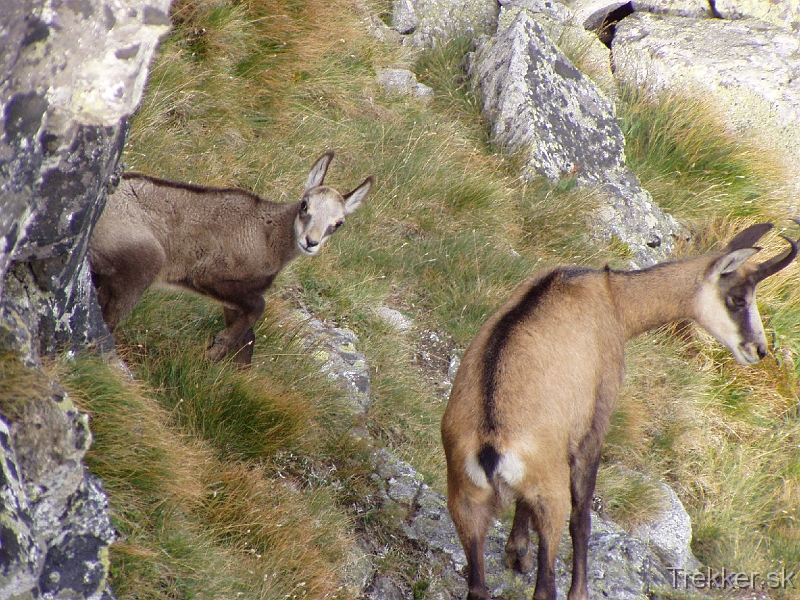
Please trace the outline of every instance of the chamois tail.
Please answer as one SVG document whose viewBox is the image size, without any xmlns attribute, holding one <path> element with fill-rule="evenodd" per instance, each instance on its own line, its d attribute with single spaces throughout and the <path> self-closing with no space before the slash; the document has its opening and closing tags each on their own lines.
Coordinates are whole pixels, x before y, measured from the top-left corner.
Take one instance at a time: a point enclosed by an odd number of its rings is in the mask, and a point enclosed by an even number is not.
<svg viewBox="0 0 800 600">
<path fill-rule="evenodd" d="M 492 481 L 493 478 L 500 460 L 500 455 L 491 443 L 487 443 L 482 446 L 477 456 L 479 464 L 480 464 L 486 474 L 487 480 Z"/>
</svg>

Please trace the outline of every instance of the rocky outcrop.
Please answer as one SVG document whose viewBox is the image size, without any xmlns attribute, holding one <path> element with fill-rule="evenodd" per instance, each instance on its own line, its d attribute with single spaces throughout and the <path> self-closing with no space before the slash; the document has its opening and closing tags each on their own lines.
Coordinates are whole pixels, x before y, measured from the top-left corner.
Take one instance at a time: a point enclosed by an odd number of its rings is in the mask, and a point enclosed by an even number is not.
<svg viewBox="0 0 800 600">
<path fill-rule="evenodd" d="M 76 600 L 113 597 L 106 583 L 108 564 L 108 547 L 116 537 L 107 514 L 107 501 L 100 482 L 86 471 L 81 462 L 91 443 L 87 415 L 78 412 L 63 392 L 41 374 L 18 365 L 10 365 L 5 361 L 3 375 L 10 378 L 9 368 L 24 371 L 31 384 L 25 391 L 30 397 L 6 397 L 0 405 L 7 415 L 0 415 L 0 598 L 68 598 Z"/>
<path fill-rule="evenodd" d="M 431 47 L 439 40 L 451 38 L 457 35 L 473 36 L 493 32 L 496 27 L 498 11 L 497 0 L 393 0 L 391 28 L 404 35 L 404 42 L 420 47 Z"/>
<path fill-rule="evenodd" d="M 168 29 L 167 0 L 116 2 L 91 1 L 60 4 L 54 9 L 39 1 L 12 2 L 0 14 L 0 69 L 4 75 L 0 87 L 0 241 L 0 346 L 17 350 L 32 364 L 39 355 L 61 348 L 78 348 L 102 339 L 105 332 L 89 279 L 86 249 L 91 229 L 103 205 L 106 188 L 116 169 L 125 138 L 126 120 L 140 102 L 149 64 L 159 37 Z"/>
<path fill-rule="evenodd" d="M 23 361 L 35 380 L 49 380 L 35 369 L 41 356 L 63 349 L 79 349 L 93 343 L 108 350 L 109 340 L 94 294 L 86 254 L 90 233 L 104 202 L 107 187 L 114 179 L 127 130 L 126 119 L 139 103 L 157 41 L 169 28 L 168 0 L 136 0 L 47 3 L 37 0 L 6 3 L 0 13 L 0 262 L 0 361 Z M 114 536 L 106 511 L 106 499 L 99 482 L 86 471 L 81 461 L 91 442 L 87 418 L 73 408 L 61 390 L 49 385 L 32 387 L 30 398 L 0 397 L 0 598 L 107 598 L 108 547 Z M 5 367 L 0 373 L 0 387 L 9 374 Z"/>
<path fill-rule="evenodd" d="M 725 19 L 758 19 L 768 21 L 776 25 L 788 28 L 795 32 L 800 32 L 800 0 L 714 0 L 714 8 L 718 17 Z"/>
<path fill-rule="evenodd" d="M 671 252 L 674 241 L 680 234 L 680 226 L 656 206 L 625 163 L 623 136 L 616 122 L 614 105 L 589 78 L 583 75 L 550 39 L 535 15 L 520 7 L 503 8 L 503 12 L 514 10 L 515 16 L 493 37 L 479 44 L 469 70 L 482 97 L 483 115 L 490 124 L 492 141 L 512 152 L 522 152 L 526 159 L 526 175 L 531 178 L 542 175 L 553 181 L 568 177 L 581 186 L 597 188 L 600 198 L 600 210 L 595 213 L 597 235 L 608 239 L 615 236 L 630 248 L 636 266 L 649 266 L 663 259 Z M 507 21 L 501 14 L 501 24 Z"/>
<path fill-rule="evenodd" d="M 792 175 L 791 185 L 795 192 L 800 191 L 800 37 L 785 28 L 761 20 L 745 19 L 734 20 L 673 18 L 643 13 L 635 13 L 617 24 L 613 45 L 613 56 L 616 77 L 621 81 L 656 93 L 668 90 L 712 100 L 712 104 L 721 108 L 719 114 L 735 134 L 771 149 L 786 162 L 786 172 Z"/>
</svg>

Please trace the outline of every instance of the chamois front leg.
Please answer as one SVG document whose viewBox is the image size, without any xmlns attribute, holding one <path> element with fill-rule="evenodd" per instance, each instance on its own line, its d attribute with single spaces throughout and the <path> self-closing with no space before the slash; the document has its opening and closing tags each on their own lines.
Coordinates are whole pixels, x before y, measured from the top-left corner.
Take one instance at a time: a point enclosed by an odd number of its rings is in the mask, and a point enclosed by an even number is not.
<svg viewBox="0 0 800 600">
<path fill-rule="evenodd" d="M 245 365 L 251 364 L 255 340 L 255 334 L 252 326 L 250 327 L 232 350 L 234 354 L 232 358 L 233 362 Z M 226 327 L 229 327 L 243 317 L 241 311 L 224 306 L 223 310 L 225 319 Z"/>
<path fill-rule="evenodd" d="M 216 362 L 220 361 L 232 350 L 242 351 L 234 361 L 244 364 L 250 364 L 255 336 L 252 328 L 263 314 L 265 307 L 265 300 L 260 294 L 251 293 L 234 299 L 220 298 L 224 303 L 233 305 L 237 308 L 225 308 L 226 329 L 216 335 L 212 344 L 206 353 L 206 357 L 209 361 Z M 249 345 L 249 350 L 244 347 Z"/>
</svg>

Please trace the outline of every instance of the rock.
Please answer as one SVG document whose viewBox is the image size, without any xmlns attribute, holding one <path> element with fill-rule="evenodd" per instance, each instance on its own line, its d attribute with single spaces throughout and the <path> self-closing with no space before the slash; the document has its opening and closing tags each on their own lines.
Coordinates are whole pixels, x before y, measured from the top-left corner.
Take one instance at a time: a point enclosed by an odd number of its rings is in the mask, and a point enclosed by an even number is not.
<svg viewBox="0 0 800 600">
<path fill-rule="evenodd" d="M 443 579 L 455 597 L 465 597 L 466 583 L 463 578 L 466 558 L 447 510 L 445 498 L 427 486 L 413 468 L 397 459 L 383 449 L 376 453 L 376 460 L 385 495 L 385 502 L 397 507 L 394 511 L 406 536 L 429 551 L 446 558 L 449 565 L 444 571 Z M 627 533 L 617 525 L 593 514 L 589 550 L 589 588 L 591 597 L 605 597 L 623 600 L 645 600 L 650 597 L 650 587 L 668 585 L 668 572 L 666 566 L 644 541 Z M 535 584 L 535 571 L 521 576 L 503 566 L 504 548 L 510 526 L 496 521 L 489 531 L 485 552 L 487 584 L 493 597 L 531 597 Z M 557 586 L 559 597 L 565 597 L 571 583 L 571 541 L 565 529 L 556 561 Z"/>
<path fill-rule="evenodd" d="M 633 10 L 630 1 L 620 0 L 574 0 L 568 4 L 573 11 L 578 23 L 582 25 L 585 29 L 597 32 L 603 28 L 614 15 L 620 12 L 624 12 L 626 16 Z"/>
<path fill-rule="evenodd" d="M 680 500 L 670 486 L 660 482 L 656 482 L 665 495 L 666 501 L 664 508 L 657 517 L 649 521 L 636 525 L 631 532 L 637 537 L 650 545 L 660 557 L 665 565 L 685 570 L 689 572 L 696 570 L 702 565 L 693 554 L 691 549 L 692 531 L 691 520 Z"/>
<path fill-rule="evenodd" d="M 433 89 L 428 86 L 417 82 L 416 75 L 412 72 L 406 69 L 380 69 L 377 73 L 377 80 L 380 85 L 389 92 L 399 95 L 412 97 L 427 101 L 432 100 L 434 95 Z"/>
<path fill-rule="evenodd" d="M 0 149 L 0 355 L 19 357 L 26 365 L 38 365 L 42 356 L 61 349 L 76 350 L 94 342 L 102 351 L 113 347 L 94 295 L 86 254 L 90 233 L 103 206 L 108 185 L 119 175 L 118 163 L 127 131 L 126 119 L 139 104 L 158 39 L 169 29 L 168 0 L 87 0 L 51 3 L 22 0 L 2 6 L 0 21 Z M 82 461 L 91 441 L 87 416 L 77 413 L 62 391 L 55 388 L 36 391 L 22 404 L 12 399 L 15 408 L 25 407 L 12 421 L 6 414 L 0 424 L 0 598 L 113 598 L 106 583 L 108 547 L 115 537 L 107 515 L 106 498 L 100 483 L 85 470 Z"/>
<path fill-rule="evenodd" d="M 0 185 L 3 198 L 0 214 L 0 347 L 16 349 L 33 365 L 40 354 L 53 352 L 58 348 L 78 348 L 107 336 L 89 279 L 86 251 L 90 231 L 102 207 L 107 185 L 114 175 L 127 131 L 125 118 L 134 111 L 141 98 L 149 64 L 159 38 L 169 29 L 168 0 L 108 3 L 97 0 L 51 6 L 31 0 L 10 3 L 0 14 L 0 47 L 0 66 L 5 75 L 0 84 Z"/>
<path fill-rule="evenodd" d="M 414 32 L 420 24 L 419 20 L 416 15 L 413 0 L 396 0 L 392 2 L 392 15 L 391 28 L 402 34 L 409 34 Z"/>
<path fill-rule="evenodd" d="M 376 314 L 381 320 L 401 333 L 406 332 L 413 326 L 413 321 L 397 310 L 382 306 L 376 309 Z"/>
<path fill-rule="evenodd" d="M 796 192 L 800 191 L 800 38 L 789 30 L 758 20 L 680 19 L 637 13 L 619 22 L 613 44 L 615 76 L 627 84 L 643 87 L 657 93 L 666 89 L 710 99 L 720 108 L 719 114 L 727 123 L 733 132 L 771 149 L 785 162 L 790 187 Z"/>
<path fill-rule="evenodd" d="M 319 362 L 321 370 L 331 378 L 341 380 L 351 399 L 350 408 L 354 414 L 367 414 L 371 403 L 369 372 L 364 354 L 358 351 L 355 346 L 358 341 L 356 334 L 352 331 L 322 322 L 303 309 L 297 309 L 292 316 L 295 321 L 302 322 L 304 330 L 303 332 L 304 346 L 312 351 L 311 357 Z"/>
<path fill-rule="evenodd" d="M 761 19 L 783 27 L 789 28 L 795 32 L 800 32 L 800 0 L 715 0 L 714 4 L 715 10 L 722 19 L 740 19 L 744 18 Z"/>
<path fill-rule="evenodd" d="M 631 5 L 634 12 L 648 12 L 654 14 L 661 14 L 681 17 L 704 18 L 711 18 L 713 14 L 710 3 L 706 0 L 632 0 Z"/>
<path fill-rule="evenodd" d="M 393 9 L 398 12 L 397 16 L 393 16 L 392 27 L 402 33 L 408 33 L 408 39 L 413 45 L 423 47 L 433 47 L 438 40 L 446 40 L 458 35 L 473 36 L 493 33 L 497 25 L 498 7 L 496 0 L 398 0 L 392 3 Z"/>
<path fill-rule="evenodd" d="M 594 231 L 604 240 L 616 236 L 629 247 L 635 266 L 645 267 L 664 259 L 671 251 L 675 238 L 681 234 L 680 226 L 654 204 L 635 176 L 625 165 L 623 136 L 616 122 L 614 105 L 592 81 L 583 75 L 552 42 L 541 25 L 524 10 L 520 10 L 508 26 L 498 32 L 497 36 L 480 44 L 470 65 L 470 74 L 482 98 L 482 113 L 491 126 L 491 140 L 513 152 L 523 152 L 526 159 L 524 175 L 530 178 L 543 175 L 552 181 L 571 177 L 576 184 L 601 190 L 602 209 L 594 216 Z"/>
<path fill-rule="evenodd" d="M 76 600 L 113 597 L 107 585 L 108 547 L 116 537 L 107 513 L 107 500 L 100 482 L 86 471 L 82 460 L 91 443 L 87 416 L 76 411 L 63 390 L 53 387 L 52 394 L 18 401 L 18 415 L 0 415 L 0 558 L 0 598 L 68 598 Z"/>
<path fill-rule="evenodd" d="M 616 96 L 616 84 L 611 69 L 611 57 L 609 48 L 602 42 L 596 34 L 583 26 L 576 15 L 565 5 L 547 0 L 503 0 L 498 23 L 498 31 L 503 31 L 512 23 L 520 10 L 524 10 L 544 28 L 546 34 L 575 65 L 583 74 L 588 76 L 602 91 L 606 96 L 612 99 Z"/>
</svg>

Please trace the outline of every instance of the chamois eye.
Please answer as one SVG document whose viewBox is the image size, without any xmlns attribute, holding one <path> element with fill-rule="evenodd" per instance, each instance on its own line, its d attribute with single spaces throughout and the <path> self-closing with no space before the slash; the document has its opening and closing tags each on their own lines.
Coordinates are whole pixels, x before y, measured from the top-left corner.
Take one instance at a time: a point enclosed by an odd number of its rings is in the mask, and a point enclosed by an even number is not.
<svg viewBox="0 0 800 600">
<path fill-rule="evenodd" d="M 300 206 L 300 213 L 304 215 L 307 211 L 308 207 L 308 203 L 306 200 L 302 200 Z"/>
<path fill-rule="evenodd" d="M 339 220 L 341 221 L 337 221 L 333 226 L 334 230 L 335 230 L 342 226 L 344 222 L 344 221 Z"/>
<path fill-rule="evenodd" d="M 726 305 L 728 309 L 736 311 L 740 311 L 746 308 L 747 302 L 745 298 L 740 296 L 728 296 L 726 299 Z"/>
</svg>

